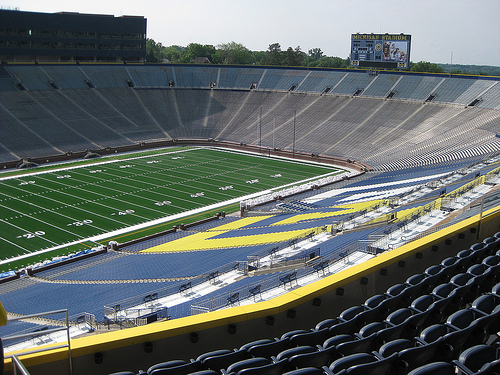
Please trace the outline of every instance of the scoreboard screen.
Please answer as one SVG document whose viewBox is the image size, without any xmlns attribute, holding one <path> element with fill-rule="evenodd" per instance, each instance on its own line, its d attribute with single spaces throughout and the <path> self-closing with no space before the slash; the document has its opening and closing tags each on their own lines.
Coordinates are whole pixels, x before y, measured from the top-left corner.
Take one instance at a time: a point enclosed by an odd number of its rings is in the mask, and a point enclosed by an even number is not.
<svg viewBox="0 0 500 375">
<path fill-rule="evenodd" d="M 410 60 L 410 55 L 411 35 L 403 34 L 358 34 L 351 34 L 351 49 L 350 58 L 352 66 L 408 69 Z"/>
</svg>

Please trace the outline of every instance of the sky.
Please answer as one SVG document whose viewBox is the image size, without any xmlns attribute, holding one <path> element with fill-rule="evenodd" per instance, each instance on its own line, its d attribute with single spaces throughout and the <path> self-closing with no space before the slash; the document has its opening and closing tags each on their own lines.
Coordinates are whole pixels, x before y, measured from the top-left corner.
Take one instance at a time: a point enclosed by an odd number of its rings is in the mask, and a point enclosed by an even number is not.
<svg viewBox="0 0 500 375">
<path fill-rule="evenodd" d="M 500 66 L 500 0 L 280 0 L 57 0 L 0 0 L 0 8 L 19 8 L 19 10 L 51 13 L 63 11 L 120 16 L 125 15 L 139 15 L 147 18 L 147 36 L 166 46 L 175 45 L 187 46 L 190 42 L 216 45 L 233 41 L 242 44 L 252 51 L 265 51 L 271 43 L 279 43 L 283 49 L 300 46 L 302 51 L 307 52 L 313 48 L 320 48 L 325 55 L 345 58 L 349 55 L 351 33 L 370 33 L 411 34 L 412 40 L 410 60 L 414 62 L 423 61 L 472 65 L 489 65 Z"/>
</svg>

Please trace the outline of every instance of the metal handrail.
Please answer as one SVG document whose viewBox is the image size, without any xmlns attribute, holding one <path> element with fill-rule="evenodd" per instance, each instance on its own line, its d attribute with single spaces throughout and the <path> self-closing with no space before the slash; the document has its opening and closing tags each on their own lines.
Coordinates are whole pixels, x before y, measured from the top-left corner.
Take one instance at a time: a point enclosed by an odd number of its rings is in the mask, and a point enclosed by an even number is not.
<svg viewBox="0 0 500 375">
<path fill-rule="evenodd" d="M 42 348 L 24 351 L 15 355 L 6 354 L 4 358 L 12 358 L 15 365 L 13 366 L 14 370 L 14 374 L 16 374 L 16 367 L 19 364 L 22 375 L 30 375 L 17 357 L 19 356 L 51 350 L 63 348 L 68 348 L 68 356 L 69 374 L 71 375 L 73 371 L 71 349 L 71 342 L 70 338 L 68 310 L 66 309 L 62 309 L 60 310 L 55 310 L 47 312 L 32 314 L 8 319 L 8 322 L 30 319 L 49 315 L 65 313 L 65 318 L 64 327 L 57 328 L 35 332 L 6 336 L 2 338 L 3 341 L 14 340 L 29 337 L 44 336 L 48 334 L 66 330 L 67 334 L 67 344 L 64 344 L 55 346 L 51 346 L 47 348 Z"/>
<path fill-rule="evenodd" d="M 12 355 L 13 367 L 13 374 L 16 375 L 18 370 L 20 371 L 21 375 L 30 375 L 29 371 L 26 368 L 18 358 L 14 355 Z"/>
</svg>

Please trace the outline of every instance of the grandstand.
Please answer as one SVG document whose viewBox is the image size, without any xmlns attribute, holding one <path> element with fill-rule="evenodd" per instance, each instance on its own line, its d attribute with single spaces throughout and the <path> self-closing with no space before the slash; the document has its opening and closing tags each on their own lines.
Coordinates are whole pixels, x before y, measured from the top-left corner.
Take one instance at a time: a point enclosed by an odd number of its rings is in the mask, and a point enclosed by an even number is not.
<svg viewBox="0 0 500 375">
<path fill-rule="evenodd" d="M 55 162 L 73 161 L 90 153 L 110 155 L 153 148 L 197 146 L 261 155 L 291 163 L 314 162 L 345 170 L 337 179 L 306 184 L 302 190 L 281 190 L 260 196 L 246 196 L 240 205 L 243 216 L 225 215 L 129 243 L 101 242 L 107 247 L 49 267 L 28 269 L 1 283 L 0 299 L 13 319 L 0 333 L 8 338 L 21 330 L 30 347 L 58 346 L 47 352 L 19 355 L 32 374 L 108 374 L 120 371 L 136 373 L 169 360 L 171 369 L 156 372 L 188 374 L 200 370 L 234 373 L 277 373 L 314 367 L 309 373 L 337 373 L 356 364 L 374 365 L 381 374 L 397 368 L 406 373 L 428 362 L 457 360 L 452 370 L 467 365 L 460 355 L 475 346 L 486 351 L 498 344 L 499 327 L 492 323 L 500 314 L 498 233 L 500 229 L 497 192 L 499 168 L 500 87 L 499 78 L 384 72 L 375 75 L 356 70 L 321 70 L 262 67 L 173 65 L 39 65 L 0 65 L 0 166 L 8 172 L 23 159 L 49 167 Z M 61 322 L 28 315 L 67 309 L 71 348 L 61 344 Z M 26 340 L 14 340 L 7 354 L 25 350 Z M 371 373 L 367 366 L 346 373 Z M 410 360 L 411 350 L 426 353 Z M 462 327 L 465 315 L 474 317 Z M 483 300 L 492 305 L 483 311 Z M 423 301 L 433 301 L 422 310 Z"/>
</svg>

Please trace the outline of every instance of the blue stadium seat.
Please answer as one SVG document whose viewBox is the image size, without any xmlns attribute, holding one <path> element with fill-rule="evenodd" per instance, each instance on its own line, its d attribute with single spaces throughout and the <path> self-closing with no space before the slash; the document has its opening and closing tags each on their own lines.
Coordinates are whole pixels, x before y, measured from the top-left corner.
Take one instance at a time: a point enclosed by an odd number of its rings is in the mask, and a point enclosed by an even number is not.
<svg viewBox="0 0 500 375">
<path fill-rule="evenodd" d="M 167 361 L 150 367 L 147 371 L 147 375 L 184 375 L 201 369 L 201 362 L 197 361 L 190 362 L 178 361 Z"/>
<path fill-rule="evenodd" d="M 473 374 L 477 375 L 493 373 L 491 370 L 492 363 L 499 360 L 497 351 L 490 345 L 481 344 L 479 345 L 473 346 L 463 351 L 460 355 L 458 359 L 452 362 L 458 367 L 458 374 L 465 374 L 469 375 Z"/>
<path fill-rule="evenodd" d="M 458 355 L 462 350 L 475 328 L 473 324 L 466 328 L 457 330 L 442 324 L 434 324 L 421 331 L 420 338 L 424 344 L 430 344 L 438 340 L 442 340 L 442 344 L 439 353 L 439 360 L 443 360 L 448 361 L 457 358 Z"/>
<path fill-rule="evenodd" d="M 236 373 L 238 375 L 281 375 L 283 372 L 287 364 L 287 360 L 281 360 L 281 361 L 269 363 L 270 364 L 248 368 L 242 369 Z"/>
<path fill-rule="evenodd" d="M 473 255 L 477 261 L 481 262 L 488 254 L 489 252 L 489 248 L 487 244 L 483 242 L 479 242 L 481 243 L 477 243 L 470 246 L 470 250 L 474 251 L 473 252 Z"/>
<path fill-rule="evenodd" d="M 455 371 L 455 367 L 451 363 L 443 362 L 434 362 L 422 366 L 415 369 L 409 372 L 408 375 L 456 375 Z"/>
<path fill-rule="evenodd" d="M 336 374 L 353 366 L 367 363 L 376 362 L 378 358 L 371 354 L 365 353 L 354 353 L 356 354 L 347 355 L 332 362 L 328 368 L 332 372 L 330 373 Z"/>
<path fill-rule="evenodd" d="M 340 344 L 346 342 L 352 341 L 356 339 L 353 335 L 345 334 L 340 334 L 329 338 L 325 340 L 323 344 L 322 343 L 322 347 L 326 349 L 331 347 L 335 347 Z"/>
<path fill-rule="evenodd" d="M 314 330 L 306 332 L 298 333 L 293 335 L 289 338 L 290 342 L 290 346 L 303 346 L 307 345 L 312 346 L 321 344 L 329 335 L 330 337 L 330 332 L 328 328 L 326 328 L 319 330 Z"/>
<path fill-rule="evenodd" d="M 460 304 L 459 297 L 456 293 L 455 286 L 451 283 L 447 283 L 436 286 L 430 295 L 434 298 L 434 311 L 438 312 L 442 315 L 440 321 L 444 321 L 449 312 L 454 310 Z"/>
<path fill-rule="evenodd" d="M 480 291 L 483 293 L 491 289 L 494 284 L 495 274 L 494 276 L 492 268 L 486 265 L 481 263 L 482 264 L 477 264 L 473 265 L 468 268 L 467 273 L 471 274 L 474 278 L 475 284 L 479 286 Z"/>
<path fill-rule="evenodd" d="M 217 350 L 200 355 L 196 360 L 200 362 L 202 369 L 208 369 L 217 370 L 226 368 L 233 363 L 247 358 L 250 356 L 246 350 L 231 351 L 233 350 Z"/>
<path fill-rule="evenodd" d="M 480 287 L 475 284 L 475 280 L 474 276 L 468 273 L 460 273 L 450 278 L 450 283 L 456 286 L 456 291 L 457 295 L 461 297 L 462 301 L 462 307 L 469 303 L 473 301 L 477 296 L 480 291 Z"/>
<path fill-rule="evenodd" d="M 356 335 L 354 340 L 341 343 L 336 346 L 337 351 L 341 354 L 345 356 L 356 353 L 365 353 L 369 352 L 375 348 L 376 333 L 364 338 L 363 337 L 357 338 Z"/>
<path fill-rule="evenodd" d="M 375 354 L 361 353 L 357 353 L 355 354 L 349 355 L 336 360 L 324 371 L 328 371 L 328 374 L 340 374 L 338 373 L 353 375 L 373 374 L 374 375 L 384 375 L 389 374 L 394 366 L 398 356 L 395 354 L 386 358 L 378 358 Z"/>
<path fill-rule="evenodd" d="M 492 294 L 486 294 L 479 297 L 472 302 L 470 309 L 473 312 L 476 319 L 476 323 L 478 328 L 484 331 L 485 335 L 494 334 L 500 330 L 500 299 Z"/>
<path fill-rule="evenodd" d="M 259 345 L 272 343 L 276 341 L 277 340 L 269 339 L 259 339 L 245 344 L 241 346 L 239 350 L 247 350 L 254 346 L 258 346 Z"/>
<path fill-rule="evenodd" d="M 285 375 L 322 375 L 325 373 L 320 369 L 312 367 L 307 367 L 305 368 L 304 368 L 288 371 L 282 374 Z"/>
<path fill-rule="evenodd" d="M 460 267 L 460 260 L 461 259 L 456 256 L 452 256 L 454 257 L 449 257 L 443 260 L 441 263 L 445 268 L 446 269 L 446 273 L 450 276 L 450 278 L 457 273 L 457 271 Z M 444 281 L 449 282 L 449 278 L 448 280 L 442 280 Z"/>
<path fill-rule="evenodd" d="M 315 352 L 299 354 L 291 356 L 288 360 L 288 368 L 292 369 L 308 367 L 314 367 L 319 368 L 323 366 L 328 366 L 336 356 L 337 352 L 335 346 L 327 349 L 322 348 Z"/>
<path fill-rule="evenodd" d="M 490 237 L 488 237 L 483 240 L 483 243 L 487 244 L 488 250 L 488 254 L 493 254 L 498 250 L 500 249 L 500 238 L 498 238 L 494 236 Z"/>
<path fill-rule="evenodd" d="M 426 276 L 423 274 L 416 274 L 411 276 L 406 280 L 405 284 L 409 285 L 408 286 L 408 292 L 411 300 L 424 293 L 424 289 L 430 291 L 435 286 L 433 285 L 429 285 L 427 286 L 425 285 L 426 281 Z"/>
<path fill-rule="evenodd" d="M 280 361 L 280 360 L 284 359 L 288 359 L 287 360 L 293 356 L 301 354 L 312 353 L 317 351 L 318 349 L 317 347 L 309 346 L 301 346 L 297 347 L 286 349 L 281 352 L 276 356 L 276 360 Z"/>
<path fill-rule="evenodd" d="M 316 325 L 315 329 L 319 330 L 323 328 L 328 327 L 330 332 L 330 336 L 341 334 L 347 334 L 354 333 L 356 320 L 352 319 L 347 321 L 340 317 L 336 318 L 327 319 L 321 322 Z"/>
<path fill-rule="evenodd" d="M 256 357 L 254 358 L 250 358 L 238 361 L 228 366 L 226 370 L 226 373 L 231 374 L 237 373 L 241 370 L 250 368 L 263 366 L 271 363 L 273 362 L 269 359 L 261 357 Z"/>
<path fill-rule="evenodd" d="M 290 347 L 289 342 L 289 338 L 285 339 L 275 340 L 271 342 L 254 345 L 246 349 L 251 356 L 256 357 L 264 357 L 269 358 L 272 356 L 277 356 L 281 352 L 286 349 Z"/>
<path fill-rule="evenodd" d="M 363 375 L 367 374 L 376 375 L 386 375 L 392 373 L 398 358 L 396 354 L 387 358 L 379 359 L 370 363 L 360 364 L 349 367 L 346 372 L 346 375 Z"/>
</svg>

